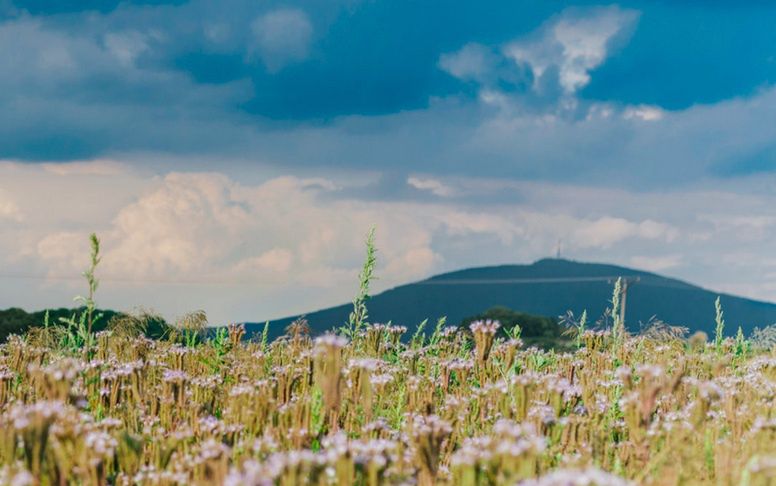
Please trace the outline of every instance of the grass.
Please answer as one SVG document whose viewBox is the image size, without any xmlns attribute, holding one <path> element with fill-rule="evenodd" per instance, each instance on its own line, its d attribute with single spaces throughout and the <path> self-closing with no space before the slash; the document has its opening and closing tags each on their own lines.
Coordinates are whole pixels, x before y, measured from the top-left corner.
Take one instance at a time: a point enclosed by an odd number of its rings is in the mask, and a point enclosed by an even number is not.
<svg viewBox="0 0 776 486">
<path fill-rule="evenodd" d="M 231 326 L 208 340 L 201 337 L 206 315 L 198 311 L 181 319 L 176 330 L 157 340 L 147 339 L 132 322 L 93 334 L 88 331 L 90 316 L 73 318 L 74 327 L 40 327 L 34 333 L 12 337 L 0 347 L 0 484 L 31 485 L 107 484 L 170 485 L 174 484 L 283 485 L 307 484 L 532 485 L 707 484 L 760 486 L 776 483 L 776 348 L 763 341 L 694 335 L 689 339 L 669 328 L 659 328 L 643 335 L 629 335 L 618 324 L 617 331 L 585 329 L 586 316 L 578 322 L 573 353 L 525 348 L 517 329 L 501 338 L 498 321 L 477 321 L 464 331 L 437 322 L 428 340 L 422 331 L 403 341 L 407 328 L 365 322 L 370 272 L 363 272 L 353 320 L 339 335 L 308 336 L 301 322 L 281 340 L 244 341 L 242 326 Z M 95 264 L 87 278 L 96 290 Z M 86 309 L 95 308 L 94 292 L 90 292 Z M 374 252 L 366 260 L 374 268 Z"/>
<path fill-rule="evenodd" d="M 642 484 L 772 484 L 776 473 L 776 414 L 773 407 L 776 358 L 773 352 L 741 351 L 733 339 L 723 340 L 720 354 L 713 343 L 693 347 L 681 338 L 662 341 L 631 335 L 620 344 L 607 332 L 585 331 L 578 352 L 560 353 L 521 348 L 519 339 L 494 339 L 497 322 L 473 324 L 474 345 L 463 332 L 442 332 L 434 342 L 415 346 L 400 341 L 404 328 L 377 324 L 367 325 L 352 341 L 331 334 L 314 340 L 302 334 L 267 344 L 241 341 L 239 326 L 231 326 L 227 335 L 206 341 L 189 341 L 186 335 L 157 341 L 106 331 L 96 334 L 88 360 L 80 350 L 54 344 L 45 348 L 20 335 L 0 347 L 0 461 L 6 478 L 30 475 L 44 484 L 265 484 L 372 484 L 418 482 L 422 484 L 505 484 L 578 470 L 598 484 L 620 484 L 613 475 Z M 555 484 L 545 477 L 539 484 Z"/>
</svg>

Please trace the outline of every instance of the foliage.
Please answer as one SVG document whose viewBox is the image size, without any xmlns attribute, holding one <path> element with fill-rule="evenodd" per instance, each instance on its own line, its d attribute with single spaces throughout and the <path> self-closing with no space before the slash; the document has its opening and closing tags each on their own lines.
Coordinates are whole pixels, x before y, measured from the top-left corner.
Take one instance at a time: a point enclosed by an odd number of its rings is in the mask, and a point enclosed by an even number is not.
<svg viewBox="0 0 776 486">
<path fill-rule="evenodd" d="M 103 316 L 99 314 L 95 316 L 94 312 L 96 307 L 95 296 L 98 285 L 98 281 L 95 275 L 96 269 L 100 261 L 100 244 L 96 234 L 90 234 L 91 249 L 90 256 L 90 265 L 83 274 L 88 286 L 88 293 L 86 297 L 79 296 L 74 299 L 83 305 L 84 309 L 80 314 L 74 313 L 67 317 L 61 317 L 60 322 L 65 325 L 66 332 L 61 335 L 62 345 L 74 349 L 82 349 L 84 354 L 88 356 L 94 343 L 93 327 L 96 320 L 100 320 Z M 46 325 L 49 322 L 47 318 Z"/>
<path fill-rule="evenodd" d="M 75 315 L 79 316 L 86 313 L 86 307 L 64 308 L 48 309 L 32 312 L 27 312 L 23 309 L 15 308 L 0 310 L 0 342 L 4 342 L 11 334 L 22 334 L 36 328 L 44 328 L 47 314 L 49 315 L 48 322 L 48 327 L 63 327 L 62 319 L 66 320 Z M 118 326 L 136 326 L 146 337 L 157 339 L 164 337 L 170 328 L 166 321 L 161 317 L 149 311 L 141 309 L 131 313 L 118 312 L 114 310 L 94 308 L 94 314 L 103 316 L 101 320 L 94 323 L 93 331 L 98 332 Z"/>
<path fill-rule="evenodd" d="M 653 316 L 646 324 L 642 325 L 641 335 L 657 342 L 670 342 L 683 339 L 686 337 L 689 332 L 688 328 L 681 326 L 670 325 L 660 320 Z"/>
<path fill-rule="evenodd" d="M 551 319 L 522 317 L 520 328 L 483 320 L 471 324 L 475 347 L 465 332 L 441 325 L 426 343 L 400 341 L 405 328 L 380 324 L 365 324 L 356 343 L 332 334 L 312 340 L 300 332 L 268 344 L 241 340 L 241 326 L 230 326 L 212 339 L 187 341 L 172 333 L 157 341 L 146 339 L 131 322 L 96 333 L 89 362 L 84 352 L 32 334 L 12 337 L 0 349 L 0 484 L 69 484 L 248 484 L 527 484 L 771 484 L 776 477 L 770 458 L 776 454 L 776 441 L 772 401 L 776 369 L 776 354 L 751 350 L 739 355 L 740 341 L 725 339 L 719 355 L 714 344 L 692 347 L 679 335 L 654 331 L 615 342 L 610 331 L 585 331 L 574 353 L 526 348 L 519 340 L 544 332 Z M 182 320 L 193 331 L 203 320 L 195 315 Z M 496 309 L 497 314 L 509 317 L 518 314 Z"/>
<path fill-rule="evenodd" d="M 721 306 L 720 297 L 718 296 L 715 301 L 715 338 L 714 342 L 715 344 L 715 348 L 718 353 L 721 351 L 722 344 L 724 337 L 724 330 L 725 326 L 724 313 Z"/>
<path fill-rule="evenodd" d="M 193 347 L 205 338 L 205 331 L 208 325 L 207 316 L 204 310 L 198 310 L 182 315 L 175 324 L 174 330 L 171 334 L 171 340 L 182 343 L 188 347 Z"/>
<path fill-rule="evenodd" d="M 768 351 L 776 348 L 776 323 L 762 328 L 755 328 L 749 341 L 751 345 L 751 347 L 759 351 Z"/>
<path fill-rule="evenodd" d="M 359 274 L 359 288 L 353 302 L 353 309 L 349 316 L 347 326 L 343 328 L 344 334 L 351 338 L 357 335 L 362 327 L 366 322 L 368 318 L 368 311 L 366 303 L 370 296 L 369 291 L 371 282 L 375 279 L 374 272 L 376 265 L 375 228 L 373 227 L 367 235 L 366 244 L 366 257 L 362 268 Z"/>
<path fill-rule="evenodd" d="M 501 306 L 496 306 L 480 314 L 464 319 L 458 327 L 467 330 L 472 323 L 479 320 L 493 320 L 502 323 L 498 334 L 503 337 L 518 337 L 524 341 L 527 346 L 537 346 L 545 349 L 560 348 L 567 348 L 570 344 L 570 340 L 563 334 L 568 328 L 558 319 L 549 317 L 532 315 L 520 312 Z M 514 330 L 519 326 L 519 331 Z M 512 335 L 517 332 L 517 336 Z"/>
<path fill-rule="evenodd" d="M 776 379 L 776 349 L 760 347 L 760 339 L 722 338 L 709 345 L 699 332 L 685 341 L 686 329 L 651 320 L 642 335 L 629 335 L 618 322 L 619 289 L 612 300 L 613 329 L 585 330 L 586 312 L 578 322 L 522 314 L 503 307 L 494 308 L 458 327 L 447 327 L 441 318 L 427 340 L 424 322 L 409 342 L 402 341 L 406 327 L 367 323 L 366 300 L 374 266 L 373 233 L 369 233 L 367 258 L 346 336 L 329 334 L 313 339 L 303 318 L 287 327 L 287 336 L 269 343 L 266 328 L 260 341 L 244 340 L 245 327 L 233 324 L 207 335 L 207 317 L 202 310 L 185 315 L 157 341 L 146 338 L 152 314 L 112 317 L 108 329 L 94 333 L 100 323 L 94 298 L 100 244 L 94 237 L 91 268 L 85 273 L 90 291 L 83 308 L 52 325 L 52 312 L 42 315 L 43 326 L 10 337 L 0 348 L 0 484 L 61 485 L 267 485 L 377 485 L 381 484 L 460 485 L 518 484 L 523 485 L 730 484 L 767 485 L 776 482 L 776 418 L 773 407 Z M 575 344 L 563 335 L 569 328 L 577 335 Z M 527 347 L 529 340 L 554 346 Z M 725 327 L 717 304 L 718 326 Z"/>
</svg>

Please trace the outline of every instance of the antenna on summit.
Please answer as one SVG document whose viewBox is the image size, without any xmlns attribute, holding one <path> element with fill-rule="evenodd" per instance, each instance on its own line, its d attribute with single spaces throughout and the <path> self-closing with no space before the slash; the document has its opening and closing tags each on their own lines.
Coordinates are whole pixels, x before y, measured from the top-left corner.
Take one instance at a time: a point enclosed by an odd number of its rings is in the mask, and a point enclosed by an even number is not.
<svg viewBox="0 0 776 486">
<path fill-rule="evenodd" d="M 558 239 L 556 250 L 556 259 L 560 259 L 561 257 L 562 244 L 562 240 L 560 239 Z"/>
</svg>

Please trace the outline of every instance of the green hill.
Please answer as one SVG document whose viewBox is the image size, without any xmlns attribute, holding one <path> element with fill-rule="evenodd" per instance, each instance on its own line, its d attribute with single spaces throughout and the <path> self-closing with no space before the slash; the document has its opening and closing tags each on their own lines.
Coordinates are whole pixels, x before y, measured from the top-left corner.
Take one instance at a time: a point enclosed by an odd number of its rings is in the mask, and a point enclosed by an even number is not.
<svg viewBox="0 0 776 486">
<path fill-rule="evenodd" d="M 466 269 L 435 276 L 425 280 L 393 288 L 372 297 L 368 302 L 370 322 L 392 322 L 413 329 L 424 319 L 434 320 L 446 315 L 448 324 L 454 325 L 498 305 L 534 315 L 556 317 L 570 310 L 577 314 L 586 309 L 593 323 L 603 314 L 611 297 L 613 284 L 618 276 L 628 280 L 626 323 L 630 331 L 636 331 L 654 316 L 669 324 L 687 326 L 691 331 L 702 330 L 712 336 L 714 329 L 714 301 L 720 294 L 727 324 L 726 333 L 733 334 L 740 324 L 747 335 L 756 327 L 762 327 L 776 322 L 776 304 L 758 301 L 710 291 L 682 281 L 643 271 L 613 265 L 577 262 L 560 259 L 543 259 L 529 265 L 506 265 Z M 304 314 L 314 335 L 346 323 L 351 307 L 350 303 Z M 282 336 L 285 326 L 300 316 L 289 317 L 270 321 L 269 337 Z M 246 323 L 248 333 L 261 332 L 264 323 Z"/>
</svg>

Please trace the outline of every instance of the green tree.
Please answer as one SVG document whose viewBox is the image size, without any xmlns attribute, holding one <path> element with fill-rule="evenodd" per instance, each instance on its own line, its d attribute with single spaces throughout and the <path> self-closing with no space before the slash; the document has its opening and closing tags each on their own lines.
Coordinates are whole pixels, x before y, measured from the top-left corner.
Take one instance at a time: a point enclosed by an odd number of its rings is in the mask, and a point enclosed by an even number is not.
<svg viewBox="0 0 776 486">
<path fill-rule="evenodd" d="M 466 331 L 473 321 L 487 319 L 497 320 L 502 324 L 498 334 L 503 337 L 512 336 L 514 327 L 519 325 L 521 338 L 527 346 L 535 346 L 547 349 L 554 348 L 566 348 L 572 343 L 564 334 L 565 328 L 556 318 L 534 315 L 516 311 L 503 306 L 495 306 L 480 314 L 466 318 L 461 323 L 459 327 Z"/>
</svg>

